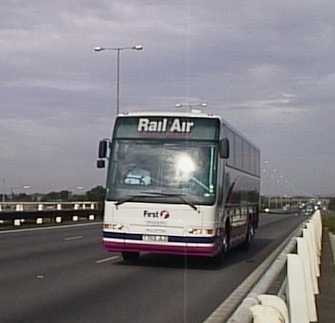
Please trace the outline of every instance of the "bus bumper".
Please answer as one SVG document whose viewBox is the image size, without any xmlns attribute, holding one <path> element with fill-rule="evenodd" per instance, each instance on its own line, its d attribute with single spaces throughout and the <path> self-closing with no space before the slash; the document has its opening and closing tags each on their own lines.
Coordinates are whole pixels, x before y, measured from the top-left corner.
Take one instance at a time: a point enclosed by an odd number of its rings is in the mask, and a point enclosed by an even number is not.
<svg viewBox="0 0 335 323">
<path fill-rule="evenodd" d="M 212 237 L 212 241 L 208 243 L 190 242 L 149 242 L 141 240 L 134 240 L 106 238 L 104 236 L 103 243 L 106 249 L 111 252 L 146 252 L 157 253 L 172 254 L 181 255 L 204 256 L 214 256 L 220 251 L 219 246 L 214 236 Z"/>
</svg>

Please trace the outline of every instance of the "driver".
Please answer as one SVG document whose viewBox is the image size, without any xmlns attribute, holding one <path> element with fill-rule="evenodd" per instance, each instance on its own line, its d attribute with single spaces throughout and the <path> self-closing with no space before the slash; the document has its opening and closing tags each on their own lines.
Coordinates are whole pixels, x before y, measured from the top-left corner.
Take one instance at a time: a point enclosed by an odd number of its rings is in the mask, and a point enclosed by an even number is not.
<svg viewBox="0 0 335 323">
<path fill-rule="evenodd" d="M 138 156 L 133 156 L 135 157 L 131 159 L 136 161 L 136 163 L 133 163 L 128 165 L 126 173 L 123 179 L 123 180 L 125 184 L 136 185 L 146 185 L 146 186 L 151 184 L 151 174 L 149 170 L 148 171 L 146 163 L 142 158 Z"/>
</svg>

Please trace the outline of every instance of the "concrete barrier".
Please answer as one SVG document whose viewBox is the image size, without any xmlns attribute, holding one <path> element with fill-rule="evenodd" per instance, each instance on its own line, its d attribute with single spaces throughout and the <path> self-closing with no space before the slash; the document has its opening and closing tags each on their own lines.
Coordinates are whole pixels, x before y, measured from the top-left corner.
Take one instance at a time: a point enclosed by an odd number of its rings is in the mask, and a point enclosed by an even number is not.
<svg viewBox="0 0 335 323">
<path fill-rule="evenodd" d="M 24 207 L 23 209 L 23 204 L 16 204 L 16 211 L 23 211 Z"/>
<path fill-rule="evenodd" d="M 335 266 L 335 234 L 334 234 L 330 232 L 329 233 L 329 237 L 331 245 L 332 252 L 333 258 L 333 262 Z"/>
<path fill-rule="evenodd" d="M 320 273 L 317 257 L 315 247 L 313 243 L 313 238 L 309 229 L 308 228 L 303 230 L 303 236 L 306 240 L 307 245 L 308 249 L 308 252 L 310 256 L 311 260 L 312 273 L 317 277 L 319 277 Z"/>
<path fill-rule="evenodd" d="M 318 270 L 317 270 L 319 274 L 319 266 L 321 262 L 320 260 L 321 252 L 321 248 L 319 251 L 315 230 L 315 225 L 312 221 L 308 223 L 307 224 L 307 228 L 309 229 L 311 238 L 312 248 L 314 249 L 313 251 L 315 255 L 317 266 L 318 264 Z"/>
<path fill-rule="evenodd" d="M 293 253 L 294 249 L 292 248 L 285 252 L 289 244 L 283 249 L 282 253 L 278 256 L 277 261 L 283 256 L 286 258 L 286 277 L 278 294 L 282 295 L 281 291 L 286 291 L 283 296 L 284 300 L 275 295 L 260 295 L 258 287 L 266 283 L 263 281 L 269 281 L 269 272 L 275 272 L 273 269 L 274 263 L 263 276 L 256 286 L 254 287 L 228 321 L 229 323 L 236 322 L 253 322 L 249 315 L 252 314 L 254 323 L 261 323 L 265 322 L 270 323 L 282 322 L 289 323 L 304 323 L 317 322 L 318 317 L 316 304 L 315 295 L 319 293 L 318 282 L 318 277 L 320 274 L 319 261 L 321 253 L 322 227 L 320 212 L 316 211 L 310 219 L 304 223 L 301 230 L 302 236 L 294 238 L 297 248 L 297 253 Z"/>
<path fill-rule="evenodd" d="M 276 311 L 280 313 L 283 318 L 285 323 L 289 323 L 289 315 L 287 306 L 283 299 L 275 295 L 270 295 L 264 294 L 258 296 L 258 300 L 259 300 L 261 305 L 266 306 L 270 306 L 276 309 Z"/>
<path fill-rule="evenodd" d="M 255 305 L 250 308 L 250 309 L 253 316 L 253 323 L 285 323 L 284 318 L 279 311 L 275 308 L 271 306 L 259 305 Z"/>
<path fill-rule="evenodd" d="M 288 279 L 287 292 L 287 297 L 290 319 L 290 323 L 310 323 L 308 312 L 308 306 L 306 294 L 306 290 L 305 275 L 302 262 L 300 256 L 295 254 L 289 254 L 287 257 L 287 275 Z"/>
<path fill-rule="evenodd" d="M 315 235 L 316 243 L 316 245 L 318 252 L 319 257 L 321 254 L 322 233 L 322 225 L 321 214 L 319 210 L 317 210 L 311 220 L 313 222 Z"/>
<path fill-rule="evenodd" d="M 14 219 L 14 226 L 20 226 L 21 224 L 21 220 L 19 219 Z"/>
<path fill-rule="evenodd" d="M 307 247 L 306 240 L 303 238 L 297 238 L 297 251 L 303 264 L 303 267 L 305 275 L 306 298 L 310 321 L 314 322 L 317 321 L 317 315 L 316 308 L 315 295 L 318 291 L 317 286 L 317 280 L 316 276 L 313 276 L 311 270 L 311 263 L 310 258 Z"/>
</svg>

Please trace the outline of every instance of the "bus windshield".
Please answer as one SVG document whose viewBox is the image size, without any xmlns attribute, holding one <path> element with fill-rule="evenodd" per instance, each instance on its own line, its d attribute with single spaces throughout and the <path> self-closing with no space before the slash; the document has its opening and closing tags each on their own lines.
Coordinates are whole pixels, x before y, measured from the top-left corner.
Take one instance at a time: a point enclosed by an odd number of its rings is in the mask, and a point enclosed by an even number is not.
<svg viewBox="0 0 335 323">
<path fill-rule="evenodd" d="M 210 142 L 193 141 L 149 140 L 128 140 L 116 139 L 113 144 L 109 167 L 107 183 L 107 200 L 119 201 L 125 199 L 131 198 L 131 201 L 148 202 L 183 203 L 182 196 L 196 204 L 204 204 L 209 205 L 214 203 L 216 191 L 217 149 L 216 143 Z"/>
</svg>

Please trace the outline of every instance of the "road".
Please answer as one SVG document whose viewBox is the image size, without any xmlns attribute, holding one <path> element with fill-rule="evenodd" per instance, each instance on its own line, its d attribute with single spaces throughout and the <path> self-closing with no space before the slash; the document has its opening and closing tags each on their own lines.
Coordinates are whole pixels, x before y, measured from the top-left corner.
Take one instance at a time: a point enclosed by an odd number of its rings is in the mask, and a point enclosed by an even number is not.
<svg viewBox="0 0 335 323">
<path fill-rule="evenodd" d="M 216 267 L 203 258 L 185 258 L 181 256 L 154 255 L 148 254 L 141 257 L 137 265 L 126 265 L 118 254 L 106 253 L 101 244 L 101 224 L 91 224 L 84 226 L 64 227 L 55 229 L 6 233 L 0 233 L 0 322 L 50 323 L 59 322 L 79 322 L 83 323 L 102 322 L 202 322 L 257 266 L 303 219 L 300 215 L 262 215 L 260 227 L 249 251 L 236 249 L 228 255 L 221 267 Z"/>
</svg>

